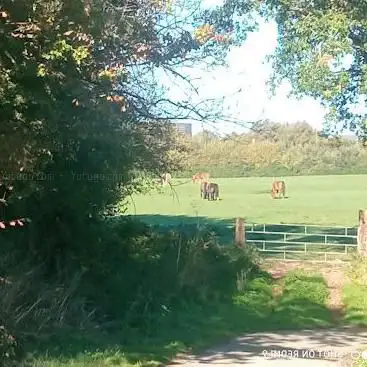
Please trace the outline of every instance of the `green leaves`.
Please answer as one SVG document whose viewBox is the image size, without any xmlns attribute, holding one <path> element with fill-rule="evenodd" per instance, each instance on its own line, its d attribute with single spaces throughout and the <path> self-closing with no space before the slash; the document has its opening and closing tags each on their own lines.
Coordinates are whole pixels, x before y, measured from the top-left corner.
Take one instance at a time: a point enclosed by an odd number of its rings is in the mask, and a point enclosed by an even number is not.
<svg viewBox="0 0 367 367">
<path fill-rule="evenodd" d="M 78 66 L 80 66 L 84 60 L 88 58 L 90 54 L 89 50 L 87 46 L 79 46 L 75 47 L 71 45 L 65 40 L 62 40 L 55 42 L 52 48 L 48 53 L 44 53 L 42 56 L 45 60 L 54 61 L 58 60 L 61 61 L 67 61 L 71 57 Z M 40 64 L 38 68 L 38 76 L 45 76 L 46 72 L 46 68 L 44 64 Z"/>
<path fill-rule="evenodd" d="M 190 149 L 188 142 L 173 133 L 158 117 L 167 123 L 167 118 L 188 118 L 191 112 L 204 119 L 200 105 L 193 106 L 188 102 L 173 102 L 168 99 L 155 75 L 157 68 L 164 69 L 174 76 L 192 82 L 176 70 L 186 61 L 191 66 L 204 61 L 223 62 L 230 44 L 230 36 L 237 45 L 254 23 L 251 16 L 245 17 L 255 8 L 250 0 L 239 3 L 232 0 L 210 12 L 203 12 L 196 0 L 192 4 L 157 3 L 155 8 L 150 2 L 90 0 L 63 1 L 59 0 L 3 0 L 0 11 L 0 155 L 3 159 L 0 174 L 6 173 L 8 177 L 15 177 L 21 168 L 27 174 L 51 173 L 53 179 L 20 181 L 13 178 L 15 190 L 21 199 L 16 204 L 16 213 L 31 217 L 35 228 L 34 238 L 35 250 L 51 263 L 57 251 L 66 254 L 84 243 L 78 234 L 81 226 L 88 228 L 91 216 L 95 218 L 125 195 L 143 188 L 134 180 L 134 172 L 141 171 L 155 174 L 183 168 Z M 203 45 L 193 40 L 192 18 L 200 25 L 211 24 L 215 32 Z M 169 14 L 163 10 L 166 5 L 170 6 Z"/>
<path fill-rule="evenodd" d="M 367 36 L 367 21 L 361 14 L 366 14 L 366 4 L 362 1 L 355 1 L 352 5 L 348 2 L 329 0 L 320 1 L 311 6 L 311 3 L 291 0 L 280 1 L 270 0 L 267 3 L 267 14 L 274 15 L 278 25 L 278 45 L 272 59 L 274 74 L 271 80 L 274 88 L 284 79 L 289 79 L 293 89 L 292 93 L 297 96 L 308 95 L 318 99 L 326 106 L 334 111 L 334 125 L 340 125 L 338 121 L 345 121 L 344 126 L 357 131 L 362 138 L 365 134 L 362 117 L 352 111 L 353 104 L 366 97 L 362 95 L 366 92 Z"/>
</svg>

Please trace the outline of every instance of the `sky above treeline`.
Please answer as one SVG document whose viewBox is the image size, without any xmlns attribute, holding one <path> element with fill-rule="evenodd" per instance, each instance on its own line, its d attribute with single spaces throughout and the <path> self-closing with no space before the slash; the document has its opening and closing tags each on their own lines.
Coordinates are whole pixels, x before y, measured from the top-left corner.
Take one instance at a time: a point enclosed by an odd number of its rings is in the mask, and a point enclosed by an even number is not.
<svg viewBox="0 0 367 367">
<path fill-rule="evenodd" d="M 198 93 L 186 89 L 183 83 L 176 82 L 172 83 L 168 78 L 166 82 L 169 86 L 169 97 L 175 100 L 187 100 L 194 104 L 206 99 L 220 99 L 224 97 L 225 114 L 230 116 L 231 120 L 235 120 L 239 123 L 232 123 L 217 121 L 208 125 L 193 120 L 181 121 L 182 122 L 192 122 L 194 134 L 205 129 L 211 130 L 222 135 L 234 132 L 240 133 L 246 131 L 246 121 L 253 121 L 261 119 L 268 119 L 275 122 L 292 123 L 299 121 L 305 121 L 317 130 L 321 130 L 326 109 L 313 99 L 308 97 L 299 100 L 289 97 L 290 85 L 286 82 L 279 87 L 275 96 L 271 96 L 266 82 L 271 74 L 271 66 L 266 61 L 266 56 L 274 51 L 277 43 L 277 28 L 275 22 L 260 21 L 260 26 L 258 31 L 250 33 L 244 44 L 240 47 L 233 47 L 227 57 L 228 67 L 218 67 L 211 71 L 207 71 L 200 67 L 187 71 L 195 79 L 194 83 Z M 212 6 L 218 0 L 206 0 Z M 345 134 L 351 134 L 348 130 Z"/>
</svg>

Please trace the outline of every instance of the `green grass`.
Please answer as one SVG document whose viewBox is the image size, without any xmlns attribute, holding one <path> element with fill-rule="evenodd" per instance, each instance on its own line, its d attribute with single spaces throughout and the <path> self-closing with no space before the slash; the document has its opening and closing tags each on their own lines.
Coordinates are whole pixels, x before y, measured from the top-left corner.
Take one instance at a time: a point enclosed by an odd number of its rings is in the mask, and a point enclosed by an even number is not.
<svg viewBox="0 0 367 367">
<path fill-rule="evenodd" d="M 174 187 L 174 192 L 168 187 L 163 188 L 161 193 L 155 193 L 148 195 L 134 197 L 135 208 L 132 202 L 127 213 L 140 215 L 152 224 L 189 222 L 195 223 L 198 217 L 206 218 L 210 222 L 228 220 L 232 222 L 235 217 L 244 217 L 248 223 L 291 223 L 308 224 L 353 226 L 357 224 L 358 209 L 366 206 L 365 193 L 367 185 L 367 175 L 345 175 L 341 176 L 319 176 L 285 177 L 288 199 L 282 200 L 271 200 L 270 193 L 272 178 L 224 178 L 212 180 L 220 184 L 220 194 L 221 200 L 216 202 L 210 202 L 200 199 L 199 185 L 190 182 Z M 173 184 L 177 184 L 186 181 L 176 179 Z"/>
<path fill-rule="evenodd" d="M 117 332 L 101 335 L 90 335 L 77 338 L 72 335 L 67 335 L 46 343 L 43 348 L 47 347 L 47 351 L 42 352 L 32 360 L 32 366 L 37 367 L 128 366 L 135 364 L 141 366 L 153 366 L 161 362 L 166 362 L 179 351 L 191 351 L 195 352 L 242 333 L 266 330 L 289 329 L 295 329 L 307 327 L 322 327 L 332 324 L 332 315 L 325 305 L 328 292 L 325 282 L 320 276 L 307 274 L 296 271 L 290 273 L 278 284 L 274 284 L 270 277 L 266 274 L 248 282 L 244 291 L 236 294 L 231 302 L 218 304 L 214 303 L 203 306 L 194 306 L 190 305 L 174 314 L 160 320 L 155 333 L 149 338 L 141 337 L 139 341 L 130 340 L 129 344 L 122 345 L 121 340 L 127 339 L 122 333 Z M 275 285 L 283 289 L 281 294 L 273 295 L 273 289 Z"/>
<path fill-rule="evenodd" d="M 326 260 L 348 260 L 355 251 L 355 246 L 345 247 L 344 244 L 355 245 L 355 238 L 329 236 L 325 245 L 325 237 L 316 234 L 345 235 L 356 235 L 357 213 L 359 208 L 363 207 L 363 201 L 367 176 L 349 176 L 321 176 L 289 177 L 285 178 L 288 198 L 284 200 L 272 200 L 270 194 L 272 178 L 252 178 L 214 179 L 219 183 L 221 200 L 216 202 L 209 202 L 200 198 L 199 185 L 183 180 L 175 180 L 178 186 L 162 188 L 161 192 L 137 196 L 133 200 L 127 212 L 150 224 L 159 226 L 163 229 L 179 226 L 182 231 L 195 232 L 197 225 L 206 225 L 215 232 L 221 245 L 232 243 L 234 218 L 240 216 L 245 218 L 248 230 L 262 231 L 264 223 L 268 232 L 287 232 L 286 240 L 301 243 L 284 245 L 273 241 L 284 241 L 284 233 L 264 234 L 247 232 L 246 236 L 247 242 L 259 248 L 264 245 L 260 242 L 251 242 L 251 240 L 266 240 L 266 257 L 283 259 L 286 249 L 285 259 L 325 260 L 325 253 L 335 252 L 339 255 L 327 254 Z M 306 232 L 304 227 L 288 225 L 278 226 L 282 224 L 315 224 L 319 227 L 307 227 Z M 287 251 L 304 251 L 304 253 L 292 253 Z M 333 226 L 341 226 L 349 228 L 329 228 Z M 303 242 L 307 242 L 307 254 L 305 248 Z"/>
<path fill-rule="evenodd" d="M 309 274 L 299 270 L 295 270 L 289 272 L 281 281 L 282 292 L 275 305 L 274 309 L 274 313 L 271 317 L 273 322 L 277 329 L 288 328 L 290 322 L 295 327 L 302 328 L 306 326 L 321 327 L 330 326 L 333 321 L 330 311 L 325 307 L 329 293 L 326 282 L 320 274 Z M 284 322 L 289 317 L 288 323 Z"/>
<path fill-rule="evenodd" d="M 355 259 L 351 267 L 349 276 L 353 279 L 343 288 L 343 300 L 345 307 L 344 322 L 348 324 L 363 327 L 367 327 L 367 298 L 366 267 L 367 263 L 365 259 Z M 360 358 L 355 362 L 355 367 L 367 367 L 367 360 Z M 362 351 L 367 351 L 367 345 L 359 349 Z"/>
<path fill-rule="evenodd" d="M 348 270 L 348 276 L 349 282 L 345 286 L 343 290 L 343 301 L 345 305 L 345 321 L 350 324 L 367 326 L 367 259 L 363 257 L 358 256 L 353 259 Z"/>
<path fill-rule="evenodd" d="M 358 363 L 354 366 L 359 367 L 367 367 L 367 360 L 363 360 L 361 357 L 356 363 Z"/>
<path fill-rule="evenodd" d="M 361 286 L 353 283 L 345 286 L 344 291 L 343 289 L 344 302 L 346 306 L 345 311 L 345 319 L 347 323 L 351 324 L 367 326 L 367 286 Z"/>
</svg>

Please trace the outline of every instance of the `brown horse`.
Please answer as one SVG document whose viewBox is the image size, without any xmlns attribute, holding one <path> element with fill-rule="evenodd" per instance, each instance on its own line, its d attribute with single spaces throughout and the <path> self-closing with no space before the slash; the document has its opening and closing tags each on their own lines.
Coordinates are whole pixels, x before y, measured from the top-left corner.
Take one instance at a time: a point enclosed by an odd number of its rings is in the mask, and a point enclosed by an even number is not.
<svg viewBox="0 0 367 367">
<path fill-rule="evenodd" d="M 281 198 L 285 198 L 285 189 L 286 189 L 284 181 L 273 181 L 272 186 L 271 195 L 273 199 L 283 197 Z"/>
<path fill-rule="evenodd" d="M 192 176 L 192 182 L 195 183 L 200 181 L 201 182 L 208 182 L 210 178 L 210 174 L 207 172 L 198 172 Z"/>
<path fill-rule="evenodd" d="M 207 198 L 207 194 L 206 189 L 207 182 L 201 182 L 200 189 L 200 194 L 201 198 L 207 199 L 205 198 Z"/>
<path fill-rule="evenodd" d="M 219 200 L 219 185 L 215 183 L 206 182 L 206 181 L 201 183 L 201 197 L 208 200 Z"/>
<path fill-rule="evenodd" d="M 219 185 L 215 183 L 207 183 L 206 187 L 207 199 L 210 200 L 219 200 Z"/>
</svg>

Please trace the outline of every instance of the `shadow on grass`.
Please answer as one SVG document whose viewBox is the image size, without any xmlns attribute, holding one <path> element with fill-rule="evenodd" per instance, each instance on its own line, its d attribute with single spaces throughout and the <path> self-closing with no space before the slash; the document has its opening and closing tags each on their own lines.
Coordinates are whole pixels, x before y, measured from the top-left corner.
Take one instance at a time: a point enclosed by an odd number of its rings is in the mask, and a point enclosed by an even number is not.
<svg viewBox="0 0 367 367">
<path fill-rule="evenodd" d="M 274 232 L 274 235 L 283 236 L 283 233 L 298 235 L 300 240 L 304 241 L 308 239 L 309 242 L 318 242 L 321 236 L 324 241 L 324 235 L 330 235 L 328 242 L 332 242 L 333 236 L 339 236 L 342 238 L 336 237 L 335 243 L 345 243 L 345 241 L 351 241 L 351 239 L 344 236 L 356 236 L 357 232 L 357 227 L 330 227 L 324 226 L 281 224 L 283 223 L 275 224 L 260 224 L 252 223 L 245 217 L 246 227 L 250 230 L 263 232 L 265 227 L 265 232 Z M 184 215 L 171 215 L 148 214 L 130 216 L 154 226 L 157 226 L 169 228 L 177 227 L 194 229 L 198 226 L 207 225 L 219 228 L 233 228 L 235 222 L 235 218 L 232 219 L 212 218 L 200 216 L 192 217 Z"/>
<path fill-rule="evenodd" d="M 233 243 L 234 233 L 234 224 L 235 220 L 225 219 L 216 219 L 198 216 L 196 217 L 191 217 L 182 215 L 172 216 L 160 215 L 138 215 L 131 217 L 142 221 L 154 227 L 155 230 L 165 232 L 171 230 L 176 230 L 184 233 L 193 235 L 197 233 L 198 229 L 204 227 L 216 235 L 219 243 L 224 245 Z"/>
<path fill-rule="evenodd" d="M 229 226 L 234 224 L 234 220 L 226 219 L 217 219 L 199 216 L 193 217 L 188 216 L 184 215 L 177 215 L 171 216 L 169 215 L 152 214 L 148 215 L 134 215 L 129 217 L 140 220 L 154 226 L 171 227 L 176 226 L 185 227 L 183 226 L 217 225 L 224 225 Z"/>
<path fill-rule="evenodd" d="M 287 257 L 289 259 L 296 258 L 322 260 L 324 259 L 323 252 L 339 252 L 344 259 L 345 253 L 345 245 L 356 245 L 356 239 L 348 236 L 352 236 L 356 235 L 356 228 L 352 227 L 345 228 L 318 226 L 307 226 L 307 228 L 301 225 L 271 224 L 258 224 L 246 223 L 246 240 L 255 247 L 262 248 L 264 244 L 261 242 L 266 240 L 266 249 L 270 251 L 267 256 L 277 257 L 277 253 L 283 258 L 283 253 L 278 250 L 295 251 L 303 251 L 307 246 L 307 251 L 303 254 L 289 253 Z M 192 234 L 196 232 L 198 228 L 205 226 L 210 231 L 216 235 L 218 242 L 222 245 L 227 245 L 233 243 L 234 233 L 234 225 L 235 219 L 218 219 L 198 216 L 196 217 L 191 217 L 183 215 L 172 216 L 166 215 L 150 214 L 152 215 L 136 215 L 135 218 L 153 226 L 159 231 L 177 230 L 187 234 Z M 348 253 L 354 251 L 354 247 L 347 247 Z M 325 243 L 325 235 L 331 235 L 327 239 L 327 243 Z M 312 252 L 321 252 L 313 257 Z M 263 233 L 264 231 L 273 233 Z M 271 250 L 276 250 L 272 253 L 271 254 Z"/>
<path fill-rule="evenodd" d="M 77 333 L 70 331 L 65 331 L 54 337 L 50 337 L 38 346 L 38 356 L 32 362 L 31 366 L 108 366 L 107 361 L 114 361 L 114 364 L 123 363 L 133 364 L 139 362 L 144 366 L 150 366 L 156 363 L 167 363 L 176 353 L 189 351 L 196 353 L 215 344 L 225 341 L 240 334 L 263 331 L 290 330 L 316 327 L 320 328 L 332 325 L 332 315 L 325 305 L 328 292 L 325 282 L 318 276 L 307 276 L 293 272 L 277 284 L 282 290 L 281 294 L 273 295 L 274 282 L 267 273 L 259 273 L 259 277 L 247 282 L 244 290 L 233 295 L 233 299 L 225 303 L 187 304 L 172 310 L 164 316 L 157 315 L 154 331 L 148 336 L 142 332 L 133 332 L 116 327 L 112 329 L 86 333 Z M 259 355 L 264 348 L 268 349 L 269 345 L 261 345 L 261 335 L 257 341 L 255 335 L 252 340 L 261 350 L 252 351 L 253 355 Z M 42 357 L 47 354 L 47 359 Z"/>
</svg>

